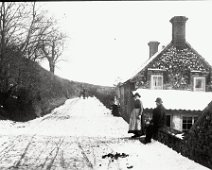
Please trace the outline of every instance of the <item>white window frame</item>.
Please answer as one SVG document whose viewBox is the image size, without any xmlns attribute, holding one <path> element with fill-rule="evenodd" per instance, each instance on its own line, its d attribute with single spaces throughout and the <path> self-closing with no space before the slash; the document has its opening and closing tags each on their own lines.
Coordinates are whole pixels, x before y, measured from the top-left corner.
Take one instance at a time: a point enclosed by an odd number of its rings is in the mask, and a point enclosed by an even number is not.
<svg viewBox="0 0 212 170">
<path fill-rule="evenodd" d="M 205 77 L 194 77 L 194 81 L 193 79 L 194 83 L 193 81 L 193 87 L 194 91 L 205 91 L 206 81 Z M 200 88 L 196 88 L 197 79 L 198 80 L 200 80 L 202 85 L 202 87 Z"/>
<path fill-rule="evenodd" d="M 163 89 L 163 75 L 159 74 L 155 74 L 151 75 L 151 89 Z M 159 80 L 158 82 L 159 78 L 161 78 L 161 83 L 160 84 L 162 85 L 158 85 L 159 84 Z M 156 79 L 157 82 L 154 81 L 155 77 L 157 80 Z M 154 84 L 156 83 L 157 85 Z"/>
<path fill-rule="evenodd" d="M 198 117 L 196 116 L 183 116 L 182 119 L 182 127 L 183 131 L 188 131 L 189 129 L 188 128 L 184 129 L 183 126 L 183 121 L 186 117 L 187 120 L 187 118 L 191 118 L 191 128 L 195 122 L 195 118 L 197 121 Z M 187 124 L 188 124 L 188 123 L 187 122 Z"/>
</svg>

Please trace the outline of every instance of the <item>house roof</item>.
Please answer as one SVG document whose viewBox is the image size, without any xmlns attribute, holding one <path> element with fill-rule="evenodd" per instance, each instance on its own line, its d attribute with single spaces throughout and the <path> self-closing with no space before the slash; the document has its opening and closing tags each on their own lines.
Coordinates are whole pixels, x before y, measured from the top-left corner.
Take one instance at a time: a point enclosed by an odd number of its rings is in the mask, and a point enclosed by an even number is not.
<svg viewBox="0 0 212 170">
<path fill-rule="evenodd" d="M 206 61 L 205 58 L 200 55 L 187 41 L 186 43 L 190 49 L 196 53 L 200 58 L 202 60 L 211 68 L 212 68 L 212 67 L 209 63 L 209 62 Z"/>
<path fill-rule="evenodd" d="M 150 58 L 142 65 L 141 64 L 141 68 L 140 66 L 136 71 L 136 75 L 135 73 L 130 79 L 132 79 L 142 70 L 151 63 L 154 59 L 158 57 L 159 55 L 160 54 L 172 45 L 171 44 L 170 42 L 168 45 L 167 44 L 165 48 L 163 48 L 156 53 Z"/>
<path fill-rule="evenodd" d="M 165 46 L 166 47 L 160 50 L 156 53 L 139 67 L 131 74 L 126 77 L 125 78 L 123 82 L 123 84 L 128 81 L 131 80 L 137 76 L 139 72 L 140 72 L 144 69 L 154 60 L 158 57 L 159 57 L 161 53 L 162 53 L 166 50 L 173 45 L 171 41 L 169 44 Z M 189 48 L 200 57 L 200 59 L 206 63 L 210 68 L 212 68 L 210 64 L 195 50 L 192 47 L 188 42 L 186 42 L 187 48 Z"/>
<path fill-rule="evenodd" d="M 171 90 L 157 90 L 141 89 L 137 89 L 137 90 L 132 93 L 134 93 L 138 92 L 141 96 L 141 98 L 140 98 L 143 104 L 144 108 L 146 108 L 150 109 L 155 108 L 156 104 L 155 103 L 156 98 L 159 97 L 162 99 L 164 107 L 167 109 L 174 110 L 183 110 L 198 111 L 202 111 L 212 100 L 212 92 L 195 92 L 191 91 Z"/>
<path fill-rule="evenodd" d="M 161 53 L 169 47 L 170 47 L 171 43 L 169 43 L 169 44 L 164 47 L 166 48 L 163 48 L 157 52 L 150 58 L 147 59 L 149 60 L 147 60 L 139 67 L 133 72 L 129 75 L 124 78 L 123 80 L 123 84 L 129 80 L 134 79 L 132 78 L 136 77 L 137 74 L 142 70 L 150 63 L 158 56 L 159 56 L 160 52 Z"/>
</svg>

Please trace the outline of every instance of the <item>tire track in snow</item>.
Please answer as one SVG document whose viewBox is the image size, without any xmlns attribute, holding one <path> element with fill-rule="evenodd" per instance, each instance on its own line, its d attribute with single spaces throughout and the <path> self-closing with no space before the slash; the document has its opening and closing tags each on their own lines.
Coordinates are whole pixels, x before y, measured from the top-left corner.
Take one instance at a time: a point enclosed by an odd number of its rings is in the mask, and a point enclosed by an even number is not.
<svg viewBox="0 0 212 170">
<path fill-rule="evenodd" d="M 64 142 L 58 155 L 58 159 L 56 160 L 57 164 L 60 168 L 60 170 L 62 169 L 69 170 L 86 170 L 93 169 L 88 166 L 86 161 L 85 158 L 81 152 L 82 152 L 81 148 L 78 145 L 78 140 L 77 138 L 69 137 L 67 138 L 65 138 L 65 142 Z"/>
<path fill-rule="evenodd" d="M 86 161 L 88 168 L 89 166 L 92 170 L 93 169 L 93 165 L 90 161 L 86 155 L 84 150 L 79 142 L 78 141 L 78 146 L 81 150 L 81 152 L 83 156 Z"/>
<path fill-rule="evenodd" d="M 62 149 L 60 157 L 60 165 L 63 167 L 61 168 L 65 168 L 66 165 L 64 155 L 64 151 Z"/>
<path fill-rule="evenodd" d="M 64 140 L 65 139 L 60 139 L 56 146 L 56 152 L 54 156 L 51 160 L 49 164 L 47 166 L 46 170 L 50 170 L 53 165 L 54 162 L 58 154 L 60 148 Z"/>
<path fill-rule="evenodd" d="M 24 158 L 27 153 L 28 150 L 35 136 L 36 135 L 33 135 L 25 148 L 23 153 L 21 155 L 20 159 L 15 163 L 14 168 L 18 168 L 21 163 L 21 162 Z"/>
<path fill-rule="evenodd" d="M 4 158 L 6 154 L 8 154 L 15 146 L 14 140 L 17 140 L 17 139 L 21 138 L 20 134 L 19 136 L 16 136 L 15 139 L 12 138 L 12 140 L 8 142 L 10 143 L 4 148 L 0 151 L 1 155 L 0 156 L 0 162 L 1 162 L 3 158 Z"/>
<path fill-rule="evenodd" d="M 96 157 L 96 156 L 94 152 L 94 148 L 91 144 L 93 143 L 90 138 L 87 138 L 88 142 L 87 140 L 86 147 L 89 147 L 89 150 L 86 151 L 92 152 L 93 164 L 92 163 L 93 167 L 93 168 L 97 165 L 96 162 L 97 164 Z M 87 155 L 85 156 L 89 159 Z M 78 139 L 78 141 L 79 141 L 79 140 Z M 81 146 L 82 146 L 82 145 L 81 144 Z M 84 153 L 85 153 L 85 152 L 84 151 Z M 90 162 L 91 162 L 91 161 L 90 160 Z"/>
<path fill-rule="evenodd" d="M 45 154 L 45 149 L 42 150 L 40 150 L 41 152 L 38 154 L 37 158 L 35 159 L 35 161 L 33 161 L 33 163 L 34 165 L 38 165 L 40 159 L 42 155 Z M 48 140 L 45 142 L 45 145 L 44 145 L 46 149 L 47 147 L 50 142 L 49 140 Z M 35 169 L 33 168 L 32 170 L 37 170 L 38 167 L 35 166 Z M 39 150 L 38 151 L 39 151 Z"/>
<path fill-rule="evenodd" d="M 112 169 L 121 170 L 120 164 L 118 159 L 110 159 L 112 158 L 104 159 L 102 158 L 103 154 L 114 153 L 116 153 L 114 149 L 109 145 L 111 143 L 110 139 L 98 138 L 94 138 L 91 137 L 87 138 L 81 138 L 80 141 L 77 142 L 82 144 L 80 144 L 84 152 L 84 158 L 86 155 L 87 160 L 92 164 L 92 168 L 95 169 L 101 169 L 108 170 L 112 168 Z M 111 141 L 116 143 L 116 141 L 115 140 Z M 86 150 L 87 152 L 84 151 Z"/>
<path fill-rule="evenodd" d="M 63 142 L 63 139 L 60 138 L 58 142 L 55 143 L 56 147 L 55 145 L 48 154 L 44 152 L 44 154 L 48 155 L 46 156 L 44 162 L 38 165 L 38 163 L 34 164 L 36 165 L 35 168 L 36 170 L 41 169 L 49 170 L 51 169 L 56 158 L 58 154 L 60 148 Z M 53 156 L 53 157 L 50 156 L 54 155 Z M 49 138 L 48 141 L 50 140 Z M 48 162 L 49 160 L 49 164 Z"/>
</svg>

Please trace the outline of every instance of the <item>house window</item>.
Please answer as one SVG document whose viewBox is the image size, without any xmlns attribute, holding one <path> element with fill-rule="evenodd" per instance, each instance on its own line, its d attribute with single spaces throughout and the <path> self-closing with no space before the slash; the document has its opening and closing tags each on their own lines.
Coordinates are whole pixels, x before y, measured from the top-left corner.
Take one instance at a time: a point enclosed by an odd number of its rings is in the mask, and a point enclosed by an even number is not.
<svg viewBox="0 0 212 170">
<path fill-rule="evenodd" d="M 183 128 L 183 131 L 188 131 L 191 127 L 196 121 L 198 118 L 197 116 L 191 117 L 193 116 L 189 116 L 187 117 L 183 117 L 183 126 L 182 124 Z"/>
<path fill-rule="evenodd" d="M 205 91 L 205 77 L 194 77 L 194 91 Z"/>
<path fill-rule="evenodd" d="M 151 75 L 151 89 L 163 89 L 163 76 L 161 75 Z"/>
</svg>

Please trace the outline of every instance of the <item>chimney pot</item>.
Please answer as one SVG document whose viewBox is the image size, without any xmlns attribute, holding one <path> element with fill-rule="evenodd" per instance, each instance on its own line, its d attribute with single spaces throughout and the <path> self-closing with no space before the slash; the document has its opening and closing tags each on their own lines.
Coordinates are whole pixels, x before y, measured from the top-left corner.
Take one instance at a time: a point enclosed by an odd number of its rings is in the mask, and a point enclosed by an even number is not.
<svg viewBox="0 0 212 170">
<path fill-rule="evenodd" d="M 149 58 L 151 58 L 154 54 L 158 52 L 158 47 L 160 43 L 157 41 L 151 41 L 148 43 L 149 47 Z"/>
<path fill-rule="evenodd" d="M 186 25 L 185 24 L 188 19 L 187 17 L 183 16 L 173 16 L 175 17 L 171 18 L 170 22 L 172 23 L 172 42 L 177 48 L 181 48 L 185 46 L 186 39 L 185 38 L 185 33 L 186 35 L 185 28 Z"/>
</svg>

